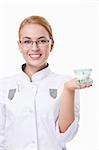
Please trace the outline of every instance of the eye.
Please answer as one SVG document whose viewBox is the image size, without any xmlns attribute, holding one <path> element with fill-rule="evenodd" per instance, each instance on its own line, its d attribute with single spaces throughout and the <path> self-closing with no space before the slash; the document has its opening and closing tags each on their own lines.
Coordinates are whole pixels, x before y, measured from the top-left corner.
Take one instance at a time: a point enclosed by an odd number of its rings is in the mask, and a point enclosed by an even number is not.
<svg viewBox="0 0 99 150">
<path fill-rule="evenodd" d="M 31 44 L 31 41 L 30 40 L 26 40 L 22 42 L 25 44 Z"/>
<path fill-rule="evenodd" d="M 41 43 L 47 43 L 49 41 L 46 39 L 42 39 L 38 41 Z"/>
</svg>

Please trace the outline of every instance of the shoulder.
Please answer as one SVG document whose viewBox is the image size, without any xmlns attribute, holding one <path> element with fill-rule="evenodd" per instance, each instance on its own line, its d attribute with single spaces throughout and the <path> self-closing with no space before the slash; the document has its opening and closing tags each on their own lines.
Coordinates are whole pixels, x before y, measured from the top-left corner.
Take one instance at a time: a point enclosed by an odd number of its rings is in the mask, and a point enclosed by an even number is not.
<svg viewBox="0 0 99 150">
<path fill-rule="evenodd" d="M 60 88 L 64 86 L 64 83 L 72 79 L 73 78 L 69 75 L 66 75 L 53 72 L 51 72 L 46 80 L 48 86 L 53 86 L 58 88 L 59 87 Z"/>
<path fill-rule="evenodd" d="M 18 78 L 20 78 L 20 74 L 14 74 L 16 75 L 9 76 L 2 78 L 0 78 L 0 88 L 3 87 L 13 84 L 17 81 Z"/>
<path fill-rule="evenodd" d="M 54 79 L 55 81 L 64 82 L 71 80 L 73 77 L 69 75 L 60 74 L 53 72 L 52 72 L 50 76 L 50 78 Z"/>
</svg>

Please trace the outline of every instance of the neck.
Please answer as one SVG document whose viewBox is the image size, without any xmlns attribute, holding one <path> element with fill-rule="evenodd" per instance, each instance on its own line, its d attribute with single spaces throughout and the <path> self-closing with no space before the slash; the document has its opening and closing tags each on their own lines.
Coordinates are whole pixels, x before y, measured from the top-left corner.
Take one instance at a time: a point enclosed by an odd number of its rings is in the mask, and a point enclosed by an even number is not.
<svg viewBox="0 0 99 150">
<path fill-rule="evenodd" d="M 47 63 L 44 64 L 38 67 L 36 66 L 37 67 L 27 64 L 26 65 L 26 66 L 24 70 L 24 71 L 29 77 L 31 81 L 31 79 L 32 75 L 41 70 L 47 67 Z"/>
</svg>

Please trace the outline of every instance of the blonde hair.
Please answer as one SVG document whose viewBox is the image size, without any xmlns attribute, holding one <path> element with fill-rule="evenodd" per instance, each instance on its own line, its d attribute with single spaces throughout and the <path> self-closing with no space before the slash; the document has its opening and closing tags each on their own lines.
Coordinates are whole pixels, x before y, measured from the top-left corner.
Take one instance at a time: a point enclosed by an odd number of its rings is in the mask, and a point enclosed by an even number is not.
<svg viewBox="0 0 99 150">
<path fill-rule="evenodd" d="M 53 43 L 54 43 L 52 31 L 52 29 L 49 23 L 44 17 L 40 16 L 30 16 L 26 18 L 21 22 L 21 23 L 19 27 L 19 32 L 18 30 L 19 37 L 20 39 L 20 32 L 23 27 L 28 24 L 38 24 L 42 26 L 46 29 L 49 34 L 49 37 L 52 39 Z"/>
</svg>

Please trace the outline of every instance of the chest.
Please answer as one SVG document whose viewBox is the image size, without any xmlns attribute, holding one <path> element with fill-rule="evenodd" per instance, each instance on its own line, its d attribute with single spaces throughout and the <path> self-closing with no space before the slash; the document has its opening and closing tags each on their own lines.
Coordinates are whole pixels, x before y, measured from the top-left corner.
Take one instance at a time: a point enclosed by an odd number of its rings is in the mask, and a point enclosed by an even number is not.
<svg viewBox="0 0 99 150">
<path fill-rule="evenodd" d="M 14 88 L 10 88 L 7 90 L 6 105 L 7 111 L 8 111 L 15 116 L 20 116 L 28 114 L 30 112 L 34 112 L 36 107 L 36 111 L 41 115 L 42 114 L 47 114 L 51 112 L 55 113 L 57 108 L 58 110 L 60 99 L 60 94 L 59 89 L 58 89 L 54 86 L 47 87 L 45 86 L 31 85 L 33 86 L 26 86 L 22 87 L 19 89 Z"/>
</svg>

